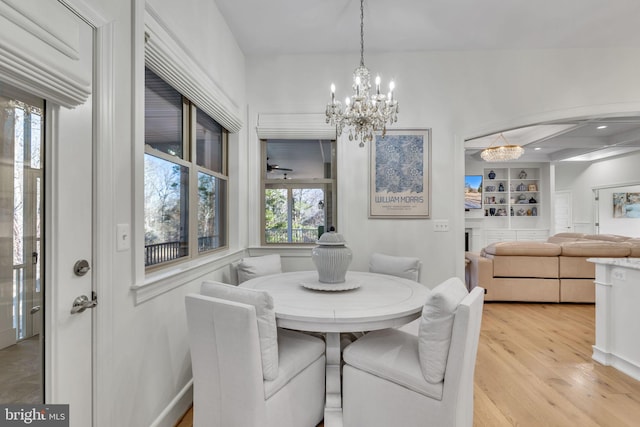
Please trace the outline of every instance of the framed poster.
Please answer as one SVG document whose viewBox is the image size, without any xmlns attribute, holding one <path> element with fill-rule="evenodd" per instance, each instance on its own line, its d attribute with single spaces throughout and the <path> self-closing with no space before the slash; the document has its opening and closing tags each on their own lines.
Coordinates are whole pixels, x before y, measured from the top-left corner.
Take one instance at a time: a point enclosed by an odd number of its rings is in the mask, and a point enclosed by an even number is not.
<svg viewBox="0 0 640 427">
<path fill-rule="evenodd" d="M 430 212 L 431 181 L 430 177 L 431 169 L 431 129 L 407 129 L 405 130 L 387 130 L 386 135 L 377 134 L 370 148 L 370 193 L 369 218 L 429 218 Z"/>
<path fill-rule="evenodd" d="M 613 192 L 613 218 L 640 218 L 640 193 L 634 192 L 629 192 L 625 193 L 621 192 Z"/>
</svg>

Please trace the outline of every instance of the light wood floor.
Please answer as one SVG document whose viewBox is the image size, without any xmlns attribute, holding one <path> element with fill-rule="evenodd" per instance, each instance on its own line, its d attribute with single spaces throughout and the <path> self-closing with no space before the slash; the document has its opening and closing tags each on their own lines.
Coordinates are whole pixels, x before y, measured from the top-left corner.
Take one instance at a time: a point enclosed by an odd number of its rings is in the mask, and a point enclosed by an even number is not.
<svg viewBox="0 0 640 427">
<path fill-rule="evenodd" d="M 485 303 L 475 375 L 474 426 L 498 427 L 503 426 L 579 426 L 583 427 L 594 426 L 611 427 L 640 425 L 640 383 L 610 367 L 602 366 L 591 359 L 595 330 L 595 305 L 545 304 L 517 304 Z M 177 427 L 193 427 L 192 411 L 189 411 Z"/>
</svg>

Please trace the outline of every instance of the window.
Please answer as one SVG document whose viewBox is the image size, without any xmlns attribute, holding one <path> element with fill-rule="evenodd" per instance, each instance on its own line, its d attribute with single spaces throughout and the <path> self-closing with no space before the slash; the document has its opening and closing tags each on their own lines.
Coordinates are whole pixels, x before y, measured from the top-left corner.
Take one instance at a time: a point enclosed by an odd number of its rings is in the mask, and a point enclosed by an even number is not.
<svg viewBox="0 0 640 427">
<path fill-rule="evenodd" d="M 262 141 L 262 156 L 263 164 L 262 195 L 263 214 L 262 223 L 262 244 L 314 244 L 320 235 L 331 226 L 336 226 L 336 212 L 335 141 L 325 140 L 282 140 L 270 139 Z"/>
<path fill-rule="evenodd" d="M 148 267 L 193 257 L 227 246 L 227 148 L 228 132 L 214 120 L 150 70 L 145 69 L 145 150 L 144 195 L 145 239 L 145 266 Z"/>
</svg>

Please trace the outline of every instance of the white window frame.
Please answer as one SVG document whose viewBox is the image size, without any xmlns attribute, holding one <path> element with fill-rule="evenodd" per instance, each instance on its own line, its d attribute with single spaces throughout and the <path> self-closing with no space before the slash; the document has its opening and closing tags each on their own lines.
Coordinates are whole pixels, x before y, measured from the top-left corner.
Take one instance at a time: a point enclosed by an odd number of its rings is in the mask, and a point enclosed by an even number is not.
<svg viewBox="0 0 640 427">
<path fill-rule="evenodd" d="M 268 188 L 280 188 L 288 190 L 288 206 L 290 203 L 290 194 L 292 189 L 317 188 L 327 186 L 331 186 L 331 199 L 328 203 L 327 209 L 331 210 L 329 217 L 333 219 L 330 224 L 326 219 L 327 216 L 325 212 L 325 229 L 331 226 L 337 227 L 337 214 L 338 210 L 337 203 L 337 153 L 336 140 L 331 138 L 331 178 L 290 179 L 285 182 L 281 179 L 267 179 L 267 145 L 268 139 L 260 139 L 261 155 L 260 203 L 260 239 L 261 245 L 265 247 L 280 246 L 306 246 L 315 245 L 315 242 L 288 242 L 266 243 L 266 215 L 265 190 Z M 306 139 L 304 138 L 295 138 L 298 139 Z"/>
</svg>

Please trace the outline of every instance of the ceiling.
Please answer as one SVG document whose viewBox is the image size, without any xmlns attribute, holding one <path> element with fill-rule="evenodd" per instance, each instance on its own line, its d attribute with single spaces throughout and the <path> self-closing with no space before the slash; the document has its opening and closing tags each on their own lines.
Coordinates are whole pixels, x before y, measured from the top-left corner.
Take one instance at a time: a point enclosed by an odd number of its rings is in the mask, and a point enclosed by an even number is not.
<svg viewBox="0 0 640 427">
<path fill-rule="evenodd" d="M 640 1 L 636 0 L 389 0 L 365 0 L 364 9 L 365 41 L 365 58 L 367 52 L 455 50 L 603 48 L 640 47 Z M 354 53 L 356 61 L 360 49 L 359 0 L 215 0 L 243 52 L 247 55 L 269 55 L 315 53 Z M 509 142 L 525 145 L 525 153 L 520 161 L 557 161 L 593 152 L 606 146 L 615 146 L 619 150 L 640 149 L 640 118 L 604 118 L 542 125 L 502 132 Z M 498 135 L 466 142 L 466 155 L 479 157 L 479 149 L 491 145 Z M 597 130 L 598 121 L 607 121 L 608 128 Z"/>
<path fill-rule="evenodd" d="M 365 0 L 364 9 L 365 39 L 365 52 L 441 50 L 576 48 L 640 47 L 640 1 L 633 0 Z M 244 53 L 250 55 L 296 54 L 304 53 L 359 53 L 359 29 L 360 1 L 353 0 L 215 0 L 221 12 Z"/>
<path fill-rule="evenodd" d="M 525 152 L 518 162 L 592 161 L 610 157 L 617 156 L 640 150 L 640 117 L 614 117 L 566 121 L 536 125 L 502 132 L 504 139 L 500 139 L 500 133 L 473 139 L 465 142 L 465 155 L 481 161 L 480 153 L 485 147 L 507 144 L 514 144 L 524 146 Z"/>
</svg>

